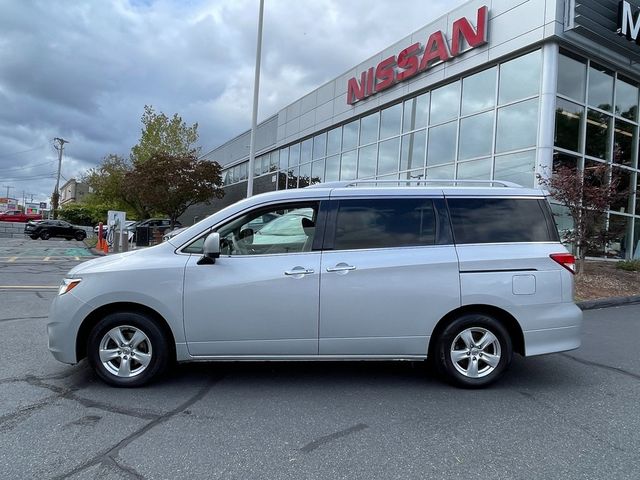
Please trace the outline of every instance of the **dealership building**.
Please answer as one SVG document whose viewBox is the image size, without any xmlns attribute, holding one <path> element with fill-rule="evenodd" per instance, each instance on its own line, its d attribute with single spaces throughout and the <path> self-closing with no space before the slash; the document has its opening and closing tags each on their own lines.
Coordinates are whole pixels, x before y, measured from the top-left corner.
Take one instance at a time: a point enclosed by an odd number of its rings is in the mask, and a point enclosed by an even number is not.
<svg viewBox="0 0 640 480">
<path fill-rule="evenodd" d="M 269 117 L 257 126 L 253 193 L 300 187 L 319 182 L 359 179 L 419 180 L 424 179 L 506 180 L 530 187 L 538 185 L 538 175 L 548 177 L 557 165 L 576 167 L 581 176 L 602 165 L 616 178 L 620 192 L 603 221 L 609 228 L 610 238 L 604 245 L 592 247 L 591 255 L 625 258 L 640 257 L 640 201 L 636 194 L 640 180 L 638 157 L 638 111 L 640 76 L 640 1 L 592 0 L 472 0 L 411 34 Z M 250 131 L 246 132 L 203 155 L 222 164 L 225 198 L 190 209 L 184 220 L 198 219 L 246 196 Z M 555 205 L 560 230 L 571 228 L 570 219 Z"/>
</svg>

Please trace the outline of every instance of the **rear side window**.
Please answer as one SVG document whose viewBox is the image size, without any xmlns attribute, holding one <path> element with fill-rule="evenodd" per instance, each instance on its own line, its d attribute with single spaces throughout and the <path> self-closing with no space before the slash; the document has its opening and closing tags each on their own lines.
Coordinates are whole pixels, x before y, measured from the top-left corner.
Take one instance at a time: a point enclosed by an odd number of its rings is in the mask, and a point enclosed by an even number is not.
<svg viewBox="0 0 640 480">
<path fill-rule="evenodd" d="M 368 199 L 340 200 L 337 212 L 335 238 L 333 248 L 337 250 L 378 248 L 435 245 L 437 236 L 437 217 L 433 201 L 429 199 Z"/>
<path fill-rule="evenodd" d="M 520 242 L 553 242 L 558 241 L 557 232 L 549 224 L 545 210 L 548 206 L 544 200 L 534 199 L 465 198 L 447 198 L 456 244 Z"/>
</svg>

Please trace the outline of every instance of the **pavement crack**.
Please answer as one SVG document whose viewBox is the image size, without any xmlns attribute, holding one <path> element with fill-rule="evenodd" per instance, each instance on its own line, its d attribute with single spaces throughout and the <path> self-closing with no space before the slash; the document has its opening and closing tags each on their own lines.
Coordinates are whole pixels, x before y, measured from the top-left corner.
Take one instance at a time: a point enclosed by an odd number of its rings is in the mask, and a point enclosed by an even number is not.
<svg viewBox="0 0 640 480">
<path fill-rule="evenodd" d="M 74 369 L 66 372 L 44 376 L 39 376 L 27 375 L 23 377 L 12 377 L 0 379 L 0 385 L 4 384 L 13 383 L 23 382 L 27 383 L 35 379 L 36 380 L 44 381 L 47 380 L 58 380 L 67 378 L 72 376 L 79 372 Z"/>
<path fill-rule="evenodd" d="M 113 413 L 135 417 L 147 420 L 153 420 L 158 418 L 161 414 L 147 411 L 120 407 L 93 400 L 80 396 L 75 393 L 78 389 L 78 387 L 69 388 L 52 385 L 35 378 L 27 378 L 26 382 L 34 386 L 44 388 L 56 393 L 58 397 L 74 401 L 88 408 L 92 408 Z"/>
<path fill-rule="evenodd" d="M 13 321 L 20 320 L 40 319 L 45 319 L 49 317 L 47 316 L 30 316 L 26 317 L 18 317 L 6 318 L 0 319 L 0 323 L 3 322 Z"/>
<path fill-rule="evenodd" d="M 350 427 L 319 438 L 307 444 L 299 450 L 304 453 L 309 453 L 318 448 L 339 438 L 341 438 L 356 432 L 369 428 L 369 426 L 363 423 L 359 423 Z"/>
<path fill-rule="evenodd" d="M 640 380 L 640 375 L 633 372 L 628 371 L 619 367 L 610 366 L 608 365 L 590 361 L 581 359 L 571 355 L 564 353 L 560 353 L 561 356 L 568 358 L 576 362 L 584 365 L 597 367 L 614 372 L 627 376 L 636 380 Z"/>
<path fill-rule="evenodd" d="M 92 458 L 76 467 L 68 472 L 54 477 L 52 480 L 61 480 L 72 476 L 96 465 L 101 464 L 115 462 L 120 451 L 131 443 L 139 438 L 155 427 L 168 421 L 188 408 L 206 396 L 213 386 L 221 380 L 222 376 L 218 378 L 208 382 L 193 395 L 175 408 L 155 418 L 114 445 L 96 455 Z M 118 463 L 119 469 L 123 467 Z M 144 477 L 134 477 L 138 479 Z M 133 474 L 130 470 L 128 473 Z"/>
<path fill-rule="evenodd" d="M 103 462 L 103 464 L 108 463 L 114 466 L 118 470 L 123 473 L 129 478 L 141 480 L 145 480 L 145 477 L 134 469 L 134 468 L 124 464 L 120 462 L 115 458 L 109 455 L 108 455 Z"/>
</svg>

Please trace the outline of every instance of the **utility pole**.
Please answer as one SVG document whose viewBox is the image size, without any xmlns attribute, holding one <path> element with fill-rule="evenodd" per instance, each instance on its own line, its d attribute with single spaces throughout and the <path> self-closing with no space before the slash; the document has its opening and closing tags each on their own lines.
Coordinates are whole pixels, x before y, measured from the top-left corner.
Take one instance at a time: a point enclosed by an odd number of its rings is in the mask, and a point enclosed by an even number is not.
<svg viewBox="0 0 640 480">
<path fill-rule="evenodd" d="M 69 142 L 59 137 L 54 138 L 54 142 L 58 142 L 54 146 L 59 154 L 57 175 L 55 189 L 52 196 L 52 202 L 53 218 L 57 219 L 57 212 L 59 204 L 59 182 L 61 174 L 61 170 L 62 158 L 64 148 L 64 144 Z"/>
</svg>

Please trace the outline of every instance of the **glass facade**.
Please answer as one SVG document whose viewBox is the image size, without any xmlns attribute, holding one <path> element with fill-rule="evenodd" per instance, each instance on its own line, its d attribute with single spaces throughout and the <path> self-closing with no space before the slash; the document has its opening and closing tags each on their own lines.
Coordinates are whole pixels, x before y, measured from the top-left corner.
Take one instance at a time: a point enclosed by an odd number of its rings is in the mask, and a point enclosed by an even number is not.
<svg viewBox="0 0 640 480">
<path fill-rule="evenodd" d="M 277 182 L 279 188 L 296 188 L 323 181 L 348 180 L 359 178 L 410 179 L 432 178 L 453 179 L 516 180 L 526 186 L 534 185 L 535 153 L 537 135 L 541 62 L 541 50 L 536 50 L 383 108 L 366 114 L 343 125 L 319 133 L 314 136 L 256 158 L 256 176 L 277 172 L 288 180 Z M 225 184 L 230 184 L 233 177 L 225 177 Z M 246 176 L 233 181 L 245 181 Z"/>
<path fill-rule="evenodd" d="M 571 166 L 583 175 L 599 165 L 607 166 L 607 178 L 597 180 L 607 182 L 615 180 L 619 194 L 602 221 L 609 231 L 604 241 L 590 249 L 589 254 L 614 258 L 640 258 L 640 246 L 637 241 L 640 232 L 636 230 L 640 221 L 637 188 L 640 175 L 638 168 L 638 119 L 639 85 L 628 78 L 589 59 L 568 51 L 560 50 L 558 66 L 558 82 L 556 108 L 554 167 L 558 165 Z M 569 230 L 573 227 L 570 218 L 557 206 L 553 208 L 562 218 L 562 229 Z"/>
<path fill-rule="evenodd" d="M 277 189 L 297 188 L 320 182 L 358 179 L 459 179 L 506 180 L 528 187 L 536 185 L 537 142 L 540 119 L 540 88 L 542 73 L 542 51 L 538 49 L 487 67 L 482 70 L 366 113 L 345 123 L 257 157 L 254 172 L 256 176 L 278 174 Z M 555 119 L 553 165 L 570 165 L 582 173 L 591 166 L 608 164 L 608 181 L 615 177 L 621 194 L 602 221 L 609 227 L 609 237 L 600 250 L 596 249 L 590 253 L 612 257 L 640 257 L 640 206 L 635 193 L 640 183 L 639 160 L 639 84 L 628 77 L 586 57 L 561 49 L 559 54 Z M 223 171 L 225 185 L 246 181 L 248 170 L 246 161 Z M 567 215 L 556 205 L 553 210 L 562 215 L 561 229 L 569 230 Z"/>
</svg>

